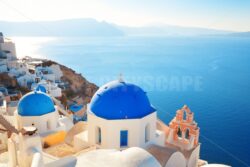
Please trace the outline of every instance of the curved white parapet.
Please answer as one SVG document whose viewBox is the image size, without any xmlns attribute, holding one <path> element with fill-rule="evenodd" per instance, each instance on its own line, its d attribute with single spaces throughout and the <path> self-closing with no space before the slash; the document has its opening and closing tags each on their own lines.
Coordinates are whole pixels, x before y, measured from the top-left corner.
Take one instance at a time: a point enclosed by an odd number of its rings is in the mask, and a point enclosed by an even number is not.
<svg viewBox="0 0 250 167">
<path fill-rule="evenodd" d="M 200 145 L 198 145 L 192 152 L 188 160 L 187 165 L 188 167 L 192 167 L 197 166 L 199 157 L 200 149 Z"/>
<path fill-rule="evenodd" d="M 31 167 L 43 167 L 44 166 L 43 163 L 43 158 L 41 153 L 39 152 L 38 152 L 34 154 L 33 157 Z"/>
<path fill-rule="evenodd" d="M 91 167 L 122 167 L 161 167 L 161 166 L 157 160 L 150 154 L 146 151 L 140 148 L 136 147 L 131 147 L 131 148 L 121 151 L 110 149 L 100 149 L 79 155 L 77 158 L 77 162 L 76 166 L 79 167 L 84 167 L 82 166 Z"/>
<path fill-rule="evenodd" d="M 61 158 L 61 159 L 54 161 L 45 165 L 47 167 L 75 167 L 77 162 L 77 161 L 76 157 L 71 156 L 69 157 Z M 85 164 L 82 164 L 82 166 L 85 166 Z"/>
<path fill-rule="evenodd" d="M 231 166 L 220 164 L 210 164 L 202 166 L 203 167 L 231 167 Z"/>
<path fill-rule="evenodd" d="M 167 162 L 168 163 L 164 166 L 167 167 L 173 167 L 175 166 L 178 167 L 176 166 L 181 167 L 186 167 L 186 160 L 182 153 L 180 152 L 176 152 L 174 153 L 173 153 Z"/>
</svg>

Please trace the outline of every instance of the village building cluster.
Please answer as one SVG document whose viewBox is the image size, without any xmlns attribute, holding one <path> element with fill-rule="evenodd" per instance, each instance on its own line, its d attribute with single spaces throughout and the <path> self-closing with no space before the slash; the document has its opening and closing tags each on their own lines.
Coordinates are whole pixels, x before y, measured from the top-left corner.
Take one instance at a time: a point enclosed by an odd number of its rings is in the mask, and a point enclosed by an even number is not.
<svg viewBox="0 0 250 167">
<path fill-rule="evenodd" d="M 62 91 L 59 85 L 60 85 L 61 82 L 62 72 L 60 69 L 59 65 L 52 65 L 48 67 L 48 66 L 43 67 L 42 65 L 43 61 L 42 59 L 27 57 L 26 57 L 22 59 L 17 59 L 15 45 L 10 39 L 6 38 L 4 38 L 2 33 L 0 33 L 0 72 L 2 73 L 6 73 L 11 77 L 16 78 L 17 81 L 20 86 L 23 87 L 33 90 L 40 85 L 42 85 L 46 88 L 46 92 L 52 96 L 55 97 L 59 97 L 62 95 Z"/>
</svg>

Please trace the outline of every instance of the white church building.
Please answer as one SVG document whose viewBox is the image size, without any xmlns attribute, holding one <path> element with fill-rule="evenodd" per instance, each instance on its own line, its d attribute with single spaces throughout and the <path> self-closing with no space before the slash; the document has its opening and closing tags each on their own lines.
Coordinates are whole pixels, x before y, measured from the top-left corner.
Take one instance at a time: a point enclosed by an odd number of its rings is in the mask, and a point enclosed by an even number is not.
<svg viewBox="0 0 250 167">
<path fill-rule="evenodd" d="M 200 149 L 199 136 L 199 128 L 193 119 L 194 115 L 187 106 L 177 111 L 176 117 L 172 120 L 168 126 L 157 119 L 157 111 L 151 104 L 145 91 L 138 86 L 124 81 L 121 79 L 106 84 L 99 88 L 88 105 L 87 112 L 87 121 L 82 124 L 84 125 L 80 130 L 78 122 L 75 126 L 70 118 L 60 116 L 57 107 L 50 96 L 42 91 L 36 90 L 25 95 L 19 102 L 16 114 L 17 123 L 16 127 L 19 132 L 11 135 L 8 139 L 8 167 L 14 167 L 18 166 L 23 167 L 50 167 L 54 166 L 67 167 L 95 167 L 99 166 L 106 167 L 116 167 L 120 166 L 127 167 L 199 167 L 208 164 L 199 160 Z M 43 147 L 42 140 L 46 135 L 55 133 L 59 131 L 64 131 L 68 136 L 72 136 L 70 141 L 67 145 L 76 151 L 66 157 L 55 157 L 45 154 L 46 148 Z M 183 114 L 187 114 L 187 118 L 183 118 Z M 61 145 L 61 147 L 65 146 L 65 142 Z"/>
<path fill-rule="evenodd" d="M 88 140 L 90 144 L 97 144 L 100 148 L 119 149 L 125 149 L 129 147 L 140 147 L 145 148 L 147 145 L 155 143 L 160 145 L 164 145 L 165 134 L 161 132 L 156 130 L 157 115 L 156 110 L 150 103 L 145 92 L 139 87 L 133 84 L 127 83 L 123 81 L 113 81 L 103 86 L 97 91 L 92 99 L 90 104 L 88 108 Z"/>
<path fill-rule="evenodd" d="M 61 123 L 61 119 L 57 110 L 57 108 L 54 104 L 50 96 L 49 96 L 41 91 L 35 91 L 37 90 L 34 91 L 29 93 L 22 97 L 22 98 L 19 102 L 17 110 L 18 128 L 18 129 L 22 129 L 24 127 L 28 127 L 32 126 L 36 127 L 39 133 L 43 133 L 47 132 L 52 131 L 64 130 L 69 127 L 70 128 L 74 125 L 72 124 L 67 124 L 65 125 Z"/>
</svg>

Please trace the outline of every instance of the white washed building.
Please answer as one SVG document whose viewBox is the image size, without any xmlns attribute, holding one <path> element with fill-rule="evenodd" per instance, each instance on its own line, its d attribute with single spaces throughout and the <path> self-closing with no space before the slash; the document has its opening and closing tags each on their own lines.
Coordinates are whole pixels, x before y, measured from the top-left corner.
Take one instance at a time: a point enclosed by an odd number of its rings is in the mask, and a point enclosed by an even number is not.
<svg viewBox="0 0 250 167">
<path fill-rule="evenodd" d="M 47 94 L 40 91 L 35 91 L 29 93 L 24 96 L 23 96 L 18 105 L 17 112 L 18 125 L 18 129 L 20 129 L 27 126 L 33 126 L 37 128 L 39 133 L 44 133 L 50 131 L 65 130 L 67 126 L 71 126 L 74 124 L 68 125 L 63 125 L 59 124 L 59 120 L 60 120 L 56 105 L 55 107 L 53 101 Z"/>
<path fill-rule="evenodd" d="M 107 148 L 124 149 L 130 147 L 140 147 L 145 148 L 147 145 L 155 143 L 155 144 L 164 145 L 165 133 L 158 133 L 162 135 L 157 135 L 156 124 L 157 119 L 156 110 L 150 103 L 148 98 L 145 92 L 139 87 L 133 84 L 127 83 L 123 81 L 113 81 L 101 87 L 96 93 L 92 99 L 88 111 L 88 139 L 91 144 L 95 144 L 102 148 Z"/>
</svg>

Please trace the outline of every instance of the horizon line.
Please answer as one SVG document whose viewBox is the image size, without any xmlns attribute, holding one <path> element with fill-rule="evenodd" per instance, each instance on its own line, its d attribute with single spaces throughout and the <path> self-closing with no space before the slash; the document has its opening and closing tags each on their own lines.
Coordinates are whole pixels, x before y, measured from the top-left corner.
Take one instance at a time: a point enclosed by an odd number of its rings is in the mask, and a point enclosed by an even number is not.
<svg viewBox="0 0 250 167">
<path fill-rule="evenodd" d="M 185 28 L 191 28 L 206 29 L 211 30 L 226 31 L 234 33 L 246 32 L 250 32 L 250 30 L 239 30 L 223 28 L 207 27 L 196 25 L 188 25 L 172 24 L 160 22 L 156 23 L 150 23 L 142 25 L 129 25 L 119 24 L 105 20 L 101 20 L 94 18 L 88 17 L 84 17 L 78 18 L 76 17 L 74 18 L 57 19 L 51 20 L 41 20 L 37 21 L 31 20 L 10 20 L 12 21 L 6 20 L 0 20 L 0 22 L 15 23 L 25 23 L 48 22 L 54 22 L 61 21 L 78 20 L 93 20 L 100 23 L 104 22 L 117 26 L 133 28 L 137 28 L 152 27 L 161 27 L 161 28 L 169 26 L 173 26 Z"/>
</svg>

